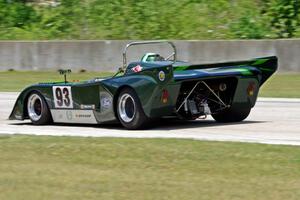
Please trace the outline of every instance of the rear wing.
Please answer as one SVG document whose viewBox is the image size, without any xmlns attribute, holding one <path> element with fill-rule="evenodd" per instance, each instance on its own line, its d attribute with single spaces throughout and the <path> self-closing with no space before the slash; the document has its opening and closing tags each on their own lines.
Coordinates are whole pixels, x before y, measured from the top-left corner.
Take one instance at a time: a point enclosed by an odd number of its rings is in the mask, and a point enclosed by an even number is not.
<svg viewBox="0 0 300 200">
<path fill-rule="evenodd" d="M 247 67 L 253 67 L 258 69 L 261 73 L 262 79 L 261 77 L 260 85 L 261 85 L 277 70 L 278 66 L 278 58 L 275 56 L 269 56 L 271 57 L 254 58 L 256 59 L 241 61 L 227 62 L 211 64 L 199 64 L 184 66 L 174 66 L 174 71 L 190 70 L 197 69 L 206 69 L 217 68 L 238 67 L 242 67 L 240 68 Z"/>
</svg>

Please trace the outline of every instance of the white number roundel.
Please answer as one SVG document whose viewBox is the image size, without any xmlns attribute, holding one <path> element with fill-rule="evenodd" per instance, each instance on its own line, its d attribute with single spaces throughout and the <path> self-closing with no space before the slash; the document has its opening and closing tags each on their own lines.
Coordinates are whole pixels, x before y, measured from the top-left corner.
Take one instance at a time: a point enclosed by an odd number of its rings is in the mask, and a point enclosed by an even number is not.
<svg viewBox="0 0 300 200">
<path fill-rule="evenodd" d="M 164 81 L 165 79 L 165 72 L 164 71 L 160 71 L 158 75 L 160 81 Z"/>
</svg>

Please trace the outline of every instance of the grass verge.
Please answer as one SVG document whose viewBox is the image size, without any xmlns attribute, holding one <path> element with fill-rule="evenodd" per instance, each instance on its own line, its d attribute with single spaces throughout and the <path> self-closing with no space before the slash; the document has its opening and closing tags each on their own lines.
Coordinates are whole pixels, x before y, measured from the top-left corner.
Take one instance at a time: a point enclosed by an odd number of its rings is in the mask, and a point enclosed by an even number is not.
<svg viewBox="0 0 300 200">
<path fill-rule="evenodd" d="M 294 73 L 292 74 L 276 74 L 269 79 L 262 87 L 260 91 L 260 96 L 265 97 L 275 97 L 296 98 L 300 98 L 300 73 Z"/>
<path fill-rule="evenodd" d="M 134 139 L 100 138 L 54 137 L 12 136 L 0 136 L 0 199 L 28 199 L 32 200 L 39 199 L 113 199 L 117 200 L 132 199 L 181 199 L 210 199 L 228 199 L 261 200 L 270 199 L 274 200 L 289 199 L 299 199 L 300 193 L 300 147 L 253 144 L 214 142 L 205 142 L 189 140 L 163 139 Z"/>
<path fill-rule="evenodd" d="M 24 88 L 29 85 L 41 82 L 47 82 L 64 81 L 64 77 L 57 72 L 25 71 L 3 71 L 1 72 L 0 73 L 0 91 L 5 92 L 19 92 Z M 67 75 L 67 80 L 70 81 L 80 81 L 89 80 L 93 78 L 100 77 L 105 77 L 113 75 L 113 73 L 109 72 L 85 72 L 79 73 L 72 72 L 72 73 Z"/>
<path fill-rule="evenodd" d="M 60 76 L 57 72 L 37 72 L 27 71 L 23 72 L 17 71 L 13 71 L 11 72 L 0 72 L 0 91 L 12 92 L 15 91 L 21 91 L 25 87 L 32 84 L 40 82 L 62 81 L 64 76 Z M 299 90 L 300 86 L 300 73 L 295 73 L 293 74 L 276 74 L 269 79 L 262 87 L 259 95 L 262 97 L 277 97 L 296 98 L 300 98 L 300 94 Z M 68 80 L 72 81 L 75 80 L 88 80 L 97 77 L 103 77 L 112 75 L 114 73 L 108 72 L 86 72 L 82 73 L 72 73 L 68 76 Z"/>
</svg>

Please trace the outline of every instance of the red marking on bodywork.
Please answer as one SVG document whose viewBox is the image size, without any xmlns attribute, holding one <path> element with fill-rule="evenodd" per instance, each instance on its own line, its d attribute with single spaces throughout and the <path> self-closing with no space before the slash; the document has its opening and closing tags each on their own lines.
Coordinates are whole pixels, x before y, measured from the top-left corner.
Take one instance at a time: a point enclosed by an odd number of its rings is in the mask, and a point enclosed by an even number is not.
<svg viewBox="0 0 300 200">
<path fill-rule="evenodd" d="M 167 103 L 168 101 L 169 96 L 169 92 L 165 89 L 163 89 L 162 93 L 161 100 L 163 103 Z"/>
<path fill-rule="evenodd" d="M 137 72 L 143 71 L 142 70 L 143 68 L 139 65 L 138 65 L 134 67 L 133 66 L 132 71 Z"/>
<path fill-rule="evenodd" d="M 254 82 L 250 82 L 247 89 L 248 96 L 253 96 L 256 88 L 256 84 Z"/>
</svg>

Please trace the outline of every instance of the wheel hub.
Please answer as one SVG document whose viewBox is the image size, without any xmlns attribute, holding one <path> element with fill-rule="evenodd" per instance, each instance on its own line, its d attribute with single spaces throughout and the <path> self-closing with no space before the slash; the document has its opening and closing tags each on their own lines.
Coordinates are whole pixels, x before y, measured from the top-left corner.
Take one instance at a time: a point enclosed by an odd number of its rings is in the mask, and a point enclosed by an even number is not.
<svg viewBox="0 0 300 200">
<path fill-rule="evenodd" d="M 125 122 L 127 122 L 127 123 L 132 121 L 134 117 L 136 112 L 135 103 L 135 102 L 132 96 L 126 93 L 127 94 L 123 94 L 120 98 L 118 106 L 120 118 Z"/>
<path fill-rule="evenodd" d="M 37 121 L 41 118 L 42 110 L 42 100 L 40 96 L 36 94 L 33 94 L 29 97 L 27 105 L 28 114 L 31 120 Z"/>
</svg>

